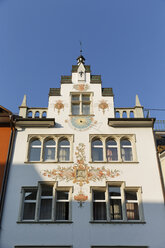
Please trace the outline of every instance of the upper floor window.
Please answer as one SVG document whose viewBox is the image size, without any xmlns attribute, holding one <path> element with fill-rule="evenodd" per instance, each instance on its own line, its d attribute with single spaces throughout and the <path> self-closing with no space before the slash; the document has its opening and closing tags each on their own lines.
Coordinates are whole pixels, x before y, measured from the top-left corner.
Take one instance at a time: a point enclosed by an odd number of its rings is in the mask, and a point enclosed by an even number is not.
<svg viewBox="0 0 165 248">
<path fill-rule="evenodd" d="M 104 135 L 100 135 L 94 136 L 96 135 L 90 135 L 91 145 L 91 161 L 93 162 L 97 162 L 101 161 L 106 162 L 129 162 L 134 161 L 132 162 L 137 162 L 136 152 L 135 145 L 135 135 L 121 135 L 117 134 L 119 135 L 110 135 L 112 136 Z"/>
<path fill-rule="evenodd" d="M 52 135 L 49 137 L 44 136 L 46 135 L 37 135 L 37 137 L 31 135 L 29 136 L 33 136 L 30 139 L 28 152 L 28 156 L 27 160 L 31 162 L 58 162 L 67 162 L 72 161 L 72 153 L 71 153 L 73 142 L 73 135 L 66 135 L 66 137 L 62 137 L 59 135 Z"/>
<path fill-rule="evenodd" d="M 70 159 L 70 143 L 67 139 L 63 139 L 59 141 L 59 153 L 58 160 L 61 161 L 69 161 Z"/>
<path fill-rule="evenodd" d="M 91 111 L 91 94 L 88 94 L 82 93 L 80 94 L 72 94 L 71 97 L 71 111 L 72 115 L 90 115 Z"/>
<path fill-rule="evenodd" d="M 132 151 L 132 147 L 131 142 L 127 139 L 122 139 L 121 142 L 121 152 L 122 160 L 125 161 L 131 161 L 133 160 Z"/>
<path fill-rule="evenodd" d="M 21 208 L 20 217 L 19 216 L 20 221 L 66 221 L 70 220 L 70 195 L 71 191 L 70 188 L 56 188 L 55 184 L 49 182 L 48 184 L 39 183 L 39 187 L 29 188 L 23 188 L 22 191 L 22 204 Z"/>
<path fill-rule="evenodd" d="M 40 161 L 41 151 L 41 141 L 38 139 L 34 139 L 36 140 L 32 140 L 30 143 L 30 150 L 29 157 L 29 161 Z"/>
<path fill-rule="evenodd" d="M 54 140 L 52 139 L 50 139 L 44 142 L 44 161 L 55 160 L 56 144 Z"/>
<path fill-rule="evenodd" d="M 94 139 L 92 142 L 92 161 L 103 161 L 103 145 L 101 140 L 99 139 Z"/>
<path fill-rule="evenodd" d="M 130 188 L 124 188 L 124 184 L 118 185 L 118 183 L 117 182 L 115 186 L 114 182 L 113 185 L 109 185 L 105 188 L 100 190 L 99 188 L 97 189 L 93 189 L 92 193 L 93 197 L 93 220 L 97 220 L 104 221 L 102 220 L 111 221 L 143 221 L 144 218 L 143 218 L 141 202 L 141 189 L 136 187 Z"/>
<path fill-rule="evenodd" d="M 116 161 L 118 160 L 118 156 L 117 145 L 116 141 L 112 139 L 108 139 L 106 142 L 106 157 L 108 162 L 111 161 Z"/>
</svg>

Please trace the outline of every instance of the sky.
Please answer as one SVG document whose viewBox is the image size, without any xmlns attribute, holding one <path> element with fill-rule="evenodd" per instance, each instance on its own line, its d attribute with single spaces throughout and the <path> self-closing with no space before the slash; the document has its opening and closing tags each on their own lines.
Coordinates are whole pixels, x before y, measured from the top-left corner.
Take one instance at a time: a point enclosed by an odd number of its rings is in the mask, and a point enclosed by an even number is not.
<svg viewBox="0 0 165 248">
<path fill-rule="evenodd" d="M 19 113 L 19 107 L 22 102 L 25 93 L 27 96 L 27 103 L 28 107 L 47 107 L 49 88 L 53 88 L 60 87 L 60 81 L 61 75 L 71 75 L 71 69 L 72 65 L 77 63 L 76 59 L 80 53 L 80 40 L 82 43 L 83 57 L 84 55 L 87 65 L 91 65 L 92 75 L 102 74 L 102 87 L 112 87 L 115 97 L 115 107 L 133 107 L 135 104 L 135 95 L 138 94 L 141 104 L 147 109 L 165 109 L 165 4 L 165 0 L 55 0 L 0 0 L 0 104 L 15 113 Z M 151 117 L 155 117 L 158 119 L 165 119 L 165 111 L 151 111 Z"/>
</svg>

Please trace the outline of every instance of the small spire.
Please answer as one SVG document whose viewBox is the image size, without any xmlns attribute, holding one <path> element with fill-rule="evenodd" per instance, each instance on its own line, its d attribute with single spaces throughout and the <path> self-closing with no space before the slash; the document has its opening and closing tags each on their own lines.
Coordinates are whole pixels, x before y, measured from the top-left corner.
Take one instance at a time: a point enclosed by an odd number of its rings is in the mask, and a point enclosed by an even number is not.
<svg viewBox="0 0 165 248">
<path fill-rule="evenodd" d="M 21 105 L 22 107 L 26 107 L 27 105 L 26 100 L 26 96 L 25 94 Z"/>
<path fill-rule="evenodd" d="M 79 66 L 82 62 L 83 65 L 85 63 L 85 59 L 82 54 L 82 43 L 80 40 L 80 55 L 77 59 L 77 63 Z"/>
<path fill-rule="evenodd" d="M 136 93 L 136 97 L 135 106 L 140 107 L 141 107 L 141 106 L 138 95 Z"/>
</svg>

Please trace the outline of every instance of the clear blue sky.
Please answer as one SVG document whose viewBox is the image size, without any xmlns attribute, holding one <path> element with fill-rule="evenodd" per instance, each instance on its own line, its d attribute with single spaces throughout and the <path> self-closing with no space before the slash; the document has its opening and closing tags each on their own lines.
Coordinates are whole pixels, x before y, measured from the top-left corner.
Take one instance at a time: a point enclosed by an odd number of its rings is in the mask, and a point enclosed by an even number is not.
<svg viewBox="0 0 165 248">
<path fill-rule="evenodd" d="M 79 41 L 81 40 L 83 44 L 83 54 L 86 59 L 86 64 L 91 64 L 92 74 L 102 74 L 103 87 L 112 87 L 115 95 L 115 107 L 129 107 L 134 106 L 135 100 L 135 95 L 138 94 L 142 105 L 146 108 L 165 108 L 165 0 L 56 0 L 0 0 L 0 104 L 18 114 L 18 106 L 21 104 L 24 94 L 27 94 L 28 107 L 47 107 L 49 88 L 60 87 L 60 79 L 61 75 L 70 75 L 71 68 L 72 64 L 76 64 L 76 58 L 78 57 L 80 48 Z M 153 112 L 151 116 L 155 116 L 159 119 L 165 119 L 165 111 L 163 112 Z"/>
</svg>

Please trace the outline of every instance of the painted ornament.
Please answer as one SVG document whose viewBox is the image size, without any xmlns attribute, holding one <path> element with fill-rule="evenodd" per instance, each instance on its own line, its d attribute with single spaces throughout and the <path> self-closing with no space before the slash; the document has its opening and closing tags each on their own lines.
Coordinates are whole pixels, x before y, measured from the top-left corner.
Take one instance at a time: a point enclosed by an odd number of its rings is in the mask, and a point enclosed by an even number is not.
<svg viewBox="0 0 165 248">
<path fill-rule="evenodd" d="M 103 111 L 103 115 L 105 113 L 105 109 L 108 109 L 109 107 L 106 101 L 104 100 L 100 101 L 100 102 L 98 106 L 100 110 L 101 109 Z"/>
<path fill-rule="evenodd" d="M 59 100 L 55 103 L 54 108 L 58 110 L 58 114 L 59 114 L 61 109 L 64 109 L 64 105 L 61 100 Z"/>
</svg>

